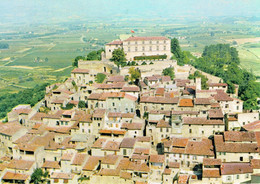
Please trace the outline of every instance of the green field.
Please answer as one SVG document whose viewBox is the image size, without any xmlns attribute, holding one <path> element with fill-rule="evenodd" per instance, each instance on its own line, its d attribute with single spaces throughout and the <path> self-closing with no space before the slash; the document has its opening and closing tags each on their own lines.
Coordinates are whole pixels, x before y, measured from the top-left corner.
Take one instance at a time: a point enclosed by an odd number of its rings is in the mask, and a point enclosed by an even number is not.
<svg viewBox="0 0 260 184">
<path fill-rule="evenodd" d="M 260 70 L 260 43 L 249 40 L 249 42 L 234 44 L 233 40 L 240 39 L 250 39 L 260 37 L 257 27 L 260 23 L 249 23 L 245 22 L 241 23 L 216 23 L 214 21 L 203 22 L 197 20 L 186 22 L 176 19 L 177 20 L 153 21 L 123 21 L 104 24 L 99 22 L 93 22 L 86 24 L 45 25 L 32 27 L 19 28 L 19 32 L 16 32 L 7 26 L 1 28 L 6 32 L 2 34 L 0 29 L 0 42 L 9 43 L 9 49 L 4 50 L 0 50 L 0 95 L 8 92 L 13 93 L 23 89 L 33 87 L 37 84 L 48 82 L 53 83 L 56 81 L 62 81 L 69 76 L 72 69 L 71 64 L 75 57 L 80 55 L 85 56 L 91 51 L 101 49 L 107 42 L 127 35 L 131 35 L 130 30 L 134 29 L 136 33 L 133 35 L 140 36 L 154 36 L 163 35 L 169 37 L 175 37 L 179 38 L 182 49 L 198 53 L 202 53 L 203 49 L 206 45 L 221 43 L 228 43 L 237 48 L 241 61 L 241 66 L 252 71 L 259 76 Z M 9 28 L 12 33 L 8 33 Z"/>
</svg>

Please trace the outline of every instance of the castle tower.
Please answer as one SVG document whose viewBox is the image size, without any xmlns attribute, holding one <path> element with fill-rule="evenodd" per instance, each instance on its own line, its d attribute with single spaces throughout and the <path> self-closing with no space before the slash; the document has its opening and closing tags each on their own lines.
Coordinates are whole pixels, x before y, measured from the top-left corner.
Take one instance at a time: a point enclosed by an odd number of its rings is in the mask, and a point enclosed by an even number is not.
<svg viewBox="0 0 260 184">
<path fill-rule="evenodd" d="M 198 76 L 195 80 L 196 86 L 196 90 L 201 90 L 201 78 L 199 77 Z"/>
</svg>

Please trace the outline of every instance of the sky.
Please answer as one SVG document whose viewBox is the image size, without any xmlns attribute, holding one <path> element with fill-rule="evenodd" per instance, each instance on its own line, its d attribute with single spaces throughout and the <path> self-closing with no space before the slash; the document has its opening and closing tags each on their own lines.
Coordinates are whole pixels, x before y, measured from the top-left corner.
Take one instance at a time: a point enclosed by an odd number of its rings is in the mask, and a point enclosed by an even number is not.
<svg viewBox="0 0 260 184">
<path fill-rule="evenodd" d="M 58 22 L 81 19 L 89 20 L 98 19 L 104 20 L 118 18 L 138 18 L 149 19 L 173 17 L 192 16 L 202 17 L 219 16 L 260 16 L 260 0 L 0 0 L 0 23 L 21 23 L 25 22 L 29 23 L 46 22 Z"/>
</svg>

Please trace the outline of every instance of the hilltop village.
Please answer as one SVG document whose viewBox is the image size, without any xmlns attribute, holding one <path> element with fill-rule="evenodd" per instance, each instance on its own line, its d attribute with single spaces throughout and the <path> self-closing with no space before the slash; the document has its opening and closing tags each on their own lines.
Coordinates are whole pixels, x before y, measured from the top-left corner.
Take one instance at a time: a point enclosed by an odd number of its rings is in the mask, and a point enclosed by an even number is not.
<svg viewBox="0 0 260 184">
<path fill-rule="evenodd" d="M 33 107 L 25 104 L 17 105 L 8 115 L 8 122 L 0 122 L 0 151 L 2 156 L 0 160 L 0 183 L 29 183 L 36 168 L 41 168 L 43 172 L 49 171 L 46 177 L 48 183 L 110 183 L 143 184 L 161 183 L 165 184 L 222 183 L 260 183 L 260 129 L 259 112 L 255 111 L 247 112 L 243 110 L 243 102 L 237 97 L 239 86 L 236 86 L 234 94 L 227 94 L 228 85 L 219 78 L 203 72 L 200 73 L 208 78 L 207 89 L 203 89 L 201 77 L 190 78 L 197 70 L 190 65 L 178 66 L 176 61 L 170 59 L 170 39 L 163 37 L 131 37 L 123 41 L 114 41 L 106 45 L 103 61 L 79 61 L 78 68 L 73 69 L 69 78 L 63 83 L 58 83 L 47 86 L 45 98 Z M 137 66 L 126 66 L 119 69 L 110 60 L 113 50 L 120 47 L 125 49 L 127 60 L 135 60 L 136 56 L 145 56 L 166 55 L 166 58 L 150 61 L 145 61 L 148 65 L 141 65 L 141 60 Z M 133 67 L 140 72 L 141 76 L 135 83 L 130 81 L 129 69 Z M 163 74 L 164 68 L 174 68 L 174 78 Z M 100 72 L 106 76 L 102 83 L 97 83 L 95 79 Z"/>
</svg>

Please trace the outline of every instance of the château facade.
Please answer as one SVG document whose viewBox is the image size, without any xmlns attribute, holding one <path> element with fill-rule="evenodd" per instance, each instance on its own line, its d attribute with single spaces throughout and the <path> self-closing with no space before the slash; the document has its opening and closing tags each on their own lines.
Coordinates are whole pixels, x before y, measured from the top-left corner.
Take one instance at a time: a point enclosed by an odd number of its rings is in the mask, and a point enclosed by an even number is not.
<svg viewBox="0 0 260 184">
<path fill-rule="evenodd" d="M 151 56 L 162 55 L 166 55 L 168 60 L 171 56 L 171 46 L 170 48 L 171 41 L 170 39 L 162 36 L 158 36 L 160 37 L 129 37 L 128 39 L 124 40 L 116 40 L 109 43 L 105 45 L 105 55 L 106 59 L 111 59 L 112 57 L 112 53 L 115 49 L 119 48 L 123 48 L 125 52 L 126 56 L 126 59 L 132 61 L 137 56 Z"/>
</svg>

